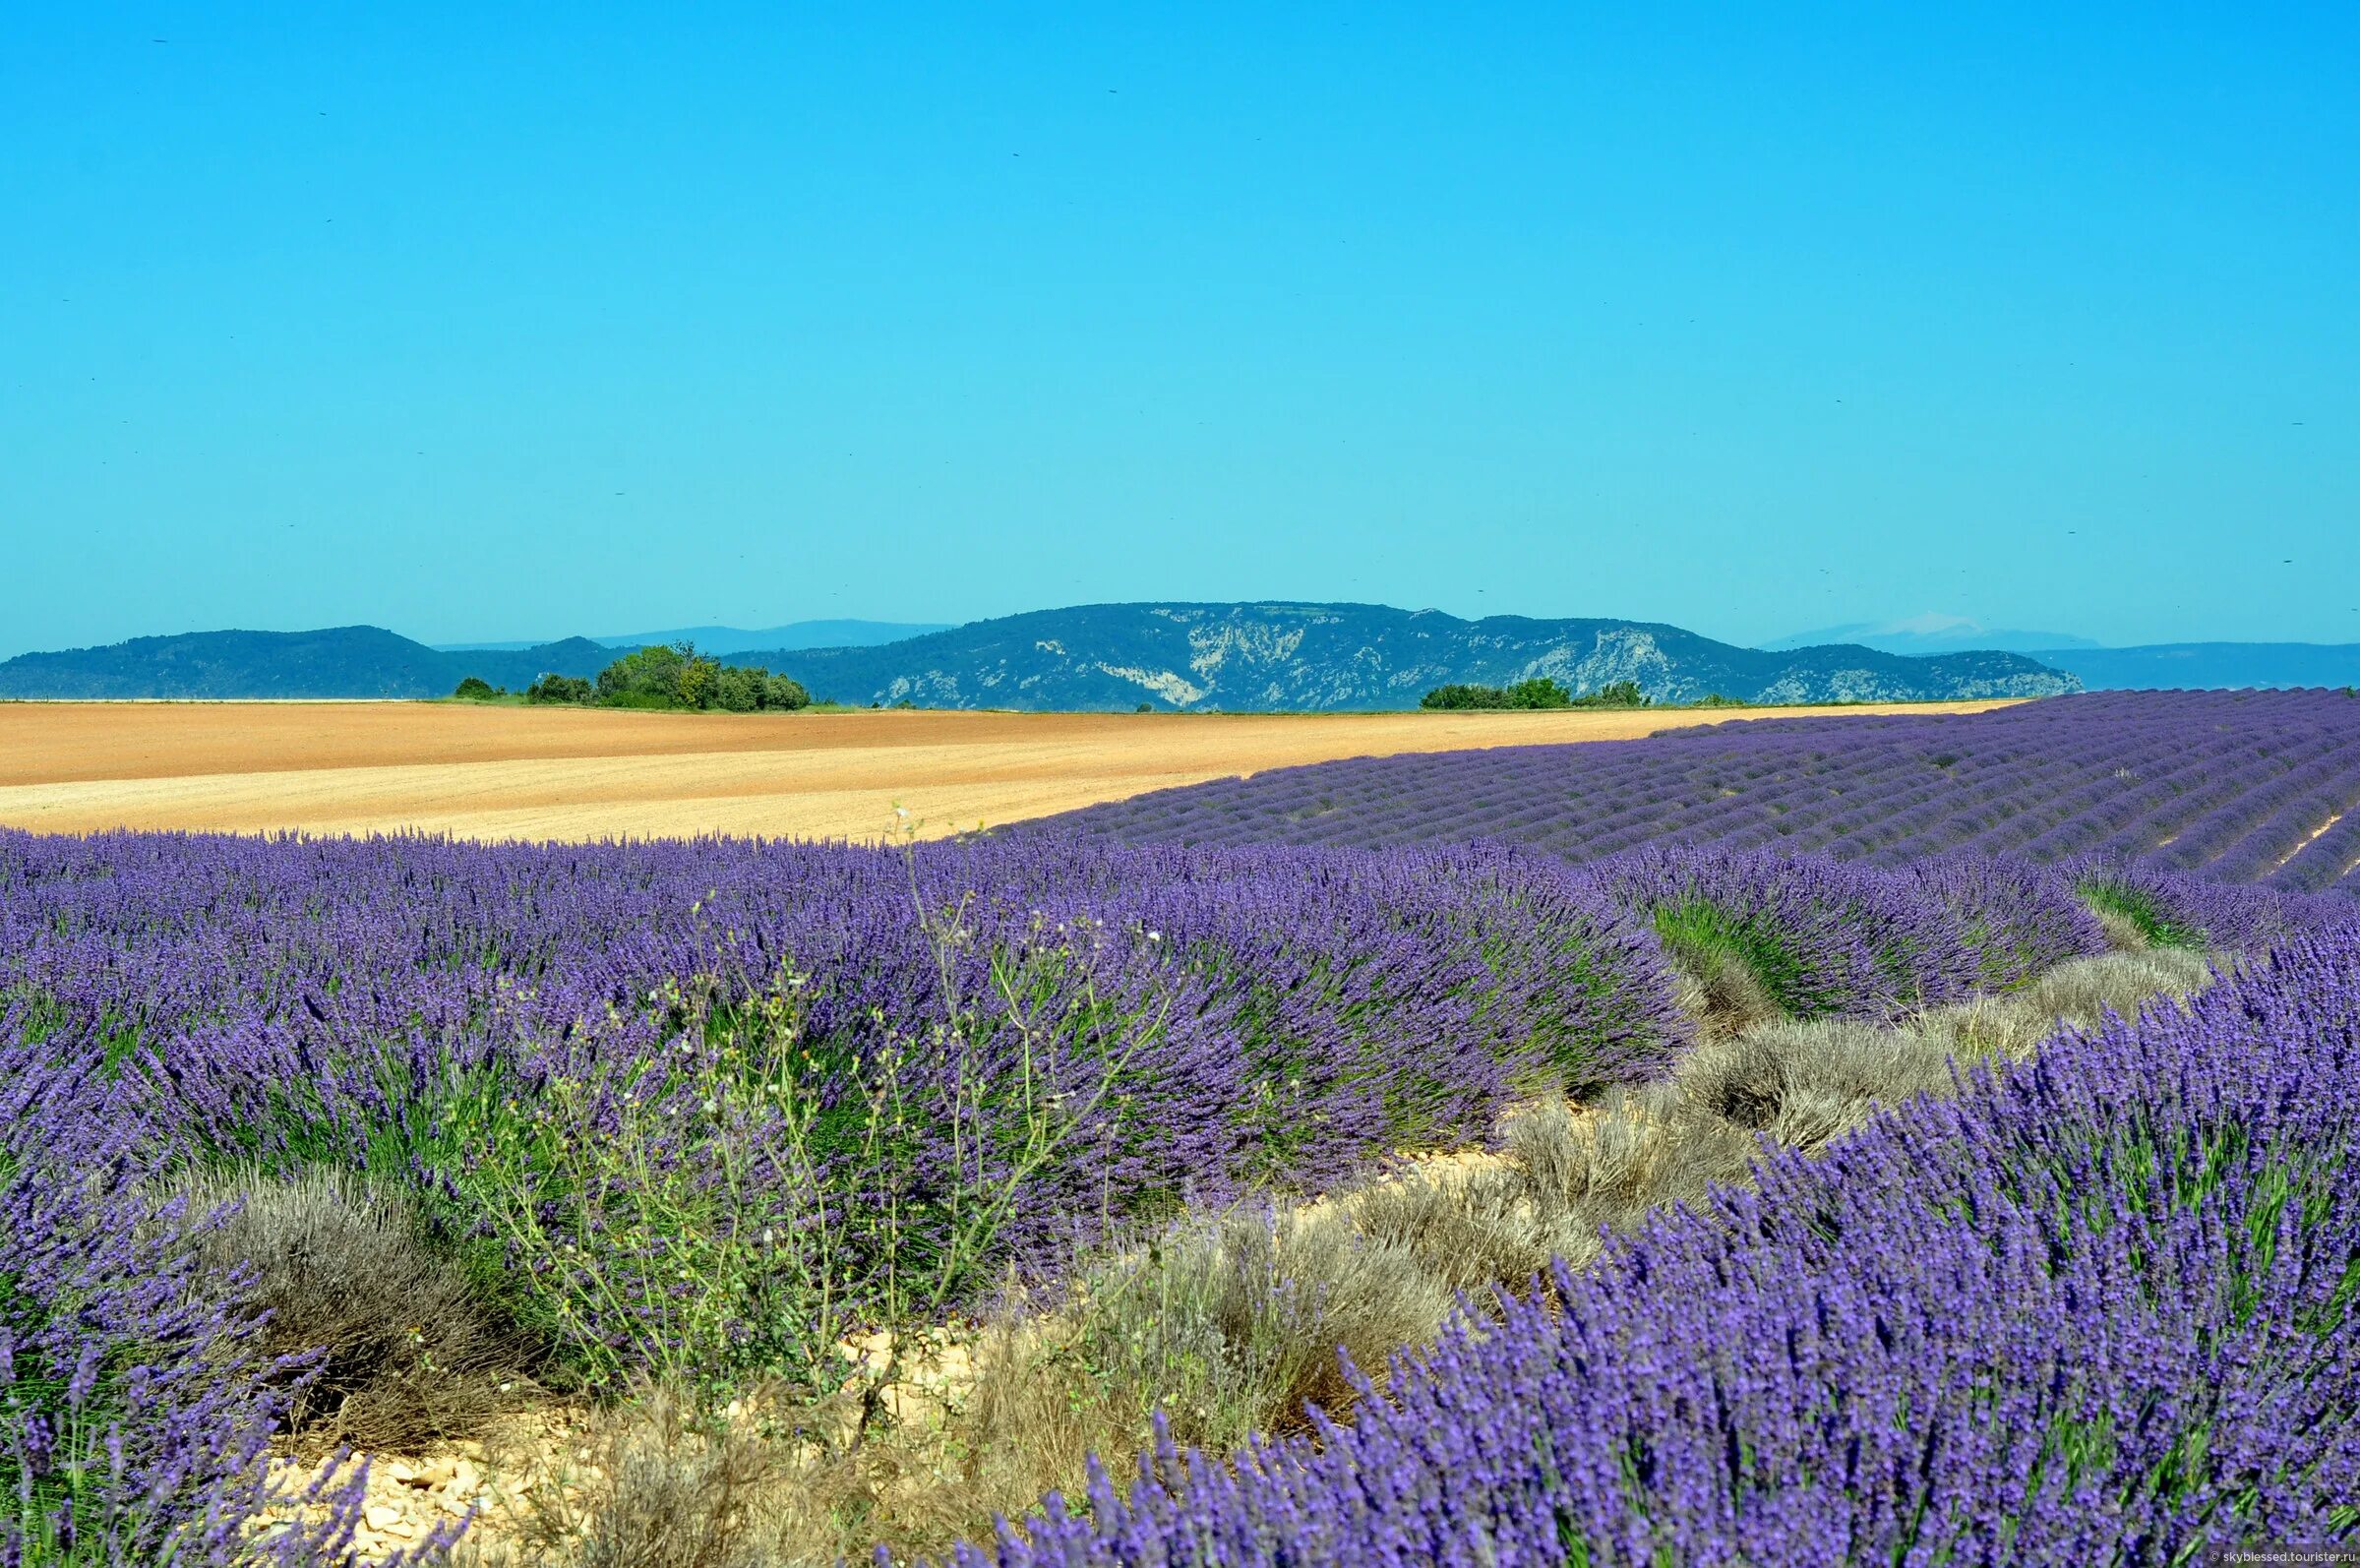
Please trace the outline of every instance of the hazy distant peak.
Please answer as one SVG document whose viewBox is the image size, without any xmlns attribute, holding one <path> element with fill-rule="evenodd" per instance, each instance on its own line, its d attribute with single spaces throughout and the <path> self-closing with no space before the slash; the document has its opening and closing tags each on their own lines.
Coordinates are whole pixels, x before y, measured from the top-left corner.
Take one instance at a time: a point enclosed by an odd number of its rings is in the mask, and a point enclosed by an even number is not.
<svg viewBox="0 0 2360 1568">
<path fill-rule="evenodd" d="M 1989 628 L 1975 618 L 1929 610 L 1916 615 L 1879 622 L 1854 623 L 1791 634 L 1763 643 L 1765 649 L 1780 650 L 1834 644 L 1856 645 L 1906 656 L 1986 650 L 2036 654 L 2044 650 L 2099 647 L 2094 640 L 2069 633 L 2043 631 Z"/>
<path fill-rule="evenodd" d="M 606 648 L 627 648 L 691 641 L 700 650 L 720 657 L 755 649 L 798 649 L 840 646 L 874 646 L 949 629 L 946 624 L 886 622 L 856 619 L 815 619 L 760 629 L 708 625 L 601 635 L 585 640 Z M 543 645 L 529 640 L 482 641 L 437 644 L 439 651 L 520 650 Z"/>
</svg>

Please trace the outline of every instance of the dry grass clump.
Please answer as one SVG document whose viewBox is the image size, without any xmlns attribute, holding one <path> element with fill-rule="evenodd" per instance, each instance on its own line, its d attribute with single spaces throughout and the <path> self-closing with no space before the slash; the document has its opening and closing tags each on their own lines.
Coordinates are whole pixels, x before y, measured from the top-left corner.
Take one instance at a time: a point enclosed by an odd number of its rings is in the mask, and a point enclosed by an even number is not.
<svg viewBox="0 0 2360 1568">
<path fill-rule="evenodd" d="M 1742 1178 L 1761 1150 L 1755 1134 L 1686 1098 L 1674 1084 L 1612 1092 L 1580 1115 L 1559 1103 L 1529 1107 L 1506 1124 L 1506 1152 L 1497 1163 L 1452 1181 L 1421 1177 L 1380 1183 L 1355 1194 L 1339 1207 L 1362 1236 L 1407 1248 L 1433 1280 L 1481 1306 L 1493 1290 L 1521 1292 L 1539 1285 L 1556 1258 L 1580 1268 L 1598 1253 L 1607 1233 L 1631 1230 L 1654 1211 L 1701 1200 L 1713 1184 Z"/>
<path fill-rule="evenodd" d="M 2085 904 L 2109 946 L 2119 952 L 2147 950 L 2152 945 L 2145 928 L 2128 914 L 2102 903 L 2090 902 Z"/>
<path fill-rule="evenodd" d="M 1914 1023 L 1913 1031 L 1928 1048 L 1966 1063 L 1981 1060 L 2023 1060 L 2059 1027 L 2095 1028 L 2109 1012 L 2128 1018 L 2158 998 L 2183 999 L 2209 983 L 2211 959 L 2186 948 L 2143 947 L 2073 960 L 2053 968 L 2022 992 L 1977 1000 L 1928 1014 Z"/>
<path fill-rule="evenodd" d="M 200 1242 L 207 1279 L 224 1283 L 244 1277 L 238 1304 L 266 1316 L 257 1348 L 272 1357 L 318 1354 L 319 1370 L 298 1392 L 289 1417 L 296 1448 L 312 1455 L 342 1445 L 373 1452 L 410 1455 L 474 1432 L 501 1410 L 513 1407 L 524 1349 L 483 1301 L 457 1262 L 429 1246 L 408 1198 L 352 1173 L 309 1167 L 289 1176 L 247 1168 L 203 1177 L 188 1189 L 193 1213 L 235 1206 Z"/>
<path fill-rule="evenodd" d="M 1813 1149 L 1860 1124 L 1876 1103 L 1896 1104 L 1916 1095 L 1953 1093 L 1955 1077 L 1948 1053 L 1935 1049 L 1913 1028 L 1882 1029 L 1851 1019 L 1770 1024 L 1729 1040 L 1709 1042 L 1691 1053 L 1679 1065 L 1676 1081 L 1683 1101 L 1734 1126 L 1763 1133 L 1779 1144 Z"/>
<path fill-rule="evenodd" d="M 1666 940 L 1664 953 L 1672 973 L 1674 1002 L 1696 1025 L 1705 1038 L 1729 1036 L 1785 1017 L 1785 1011 L 1739 949 L 1725 944 Z"/>
<path fill-rule="evenodd" d="M 790 1474 L 782 1453 L 757 1433 L 697 1417 L 692 1403 L 676 1389 L 658 1386 L 594 1417 L 571 1462 L 509 1464 L 521 1486 L 509 1510 L 463 1546 L 457 1560 L 487 1568 L 565 1564 L 569 1568 L 761 1568 L 779 1559 L 772 1548 L 787 1542 L 791 1521 L 779 1483 Z"/>
</svg>

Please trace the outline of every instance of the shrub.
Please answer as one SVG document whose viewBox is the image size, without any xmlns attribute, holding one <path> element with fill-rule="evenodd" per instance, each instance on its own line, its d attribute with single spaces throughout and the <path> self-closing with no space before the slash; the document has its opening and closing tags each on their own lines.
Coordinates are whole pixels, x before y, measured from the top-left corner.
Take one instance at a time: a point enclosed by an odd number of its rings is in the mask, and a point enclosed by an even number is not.
<svg viewBox="0 0 2360 1568">
<path fill-rule="evenodd" d="M 1429 710 L 1493 709 L 1506 707 L 1505 692 L 1499 688 L 1469 684 L 1447 684 L 1429 690 L 1422 695 L 1420 706 Z"/>
<path fill-rule="evenodd" d="M 1080 1399 L 1099 1407 L 1100 1433 L 1135 1444 L 1149 1433 L 1159 1411 L 1184 1441 L 1230 1448 L 1262 1433 L 1308 1430 L 1311 1406 L 1341 1414 L 1357 1397 L 1337 1353 L 1380 1366 L 1396 1348 L 1427 1342 L 1450 1315 L 1452 1294 L 1406 1245 L 1362 1233 L 1346 1209 L 1323 1207 L 1244 1208 L 1194 1216 L 1085 1268 L 1060 1306 L 1000 1327 L 987 1347 L 978 1394 L 980 1422 L 1019 1441 L 1042 1427 L 1072 1424 L 1055 1409 Z"/>
<path fill-rule="evenodd" d="M 454 698 L 465 700 L 488 700 L 504 694 L 487 682 L 478 677 L 468 676 L 459 683 L 454 694 Z"/>
<path fill-rule="evenodd" d="M 1533 677 L 1515 683 L 1506 690 L 1506 706 L 1518 709 L 1548 709 L 1572 706 L 1575 700 L 1568 689 L 1556 680 L 1545 677 Z"/>
<path fill-rule="evenodd" d="M 931 1315 L 970 1298 L 1019 1252 L 1018 1239 L 1053 1248 L 1091 1227 L 1136 1213 L 1177 1190 L 1186 1160 L 1230 1142 L 1212 1115 L 1195 1136 L 1160 1136 L 1151 1122 L 1168 1097 L 1204 1094 L 1220 1041 L 1192 1023 L 1193 998 L 1091 943 L 1091 933 L 978 933 L 983 917 L 919 917 L 933 974 L 908 973 L 903 1014 L 827 1021 L 824 988 L 791 972 L 743 1001 L 711 975 L 657 994 L 677 1031 L 650 1061 L 614 1052 L 524 1078 L 507 1071 L 470 1074 L 427 1117 L 452 1155 L 455 1218 L 484 1236 L 509 1270 L 528 1320 L 545 1329 L 572 1377 L 608 1391 L 641 1371 L 708 1390 L 765 1376 L 826 1392 L 842 1375 L 833 1347 L 862 1323 Z"/>
<path fill-rule="evenodd" d="M 2109 1013 L 2129 1019 L 2158 998 L 2181 999 L 2203 989 L 2213 978 L 2206 956 L 2184 949 L 2159 948 L 2113 952 L 2064 962 L 2022 989 L 1925 1014 L 1912 1022 L 1910 1030 L 1935 1050 L 1967 1065 L 1983 1059 L 2027 1060 L 2039 1044 L 2065 1027 L 2094 1029 L 2104 1024 Z"/>
<path fill-rule="evenodd" d="M 555 1560 L 568 1568 L 765 1568 L 778 1560 L 765 1549 L 765 1521 L 756 1516 L 760 1488 L 779 1469 L 760 1442 L 731 1428 L 696 1419 L 697 1407 L 684 1392 L 660 1386 L 599 1419 L 588 1451 L 597 1468 L 576 1486 L 537 1483 L 530 1494 L 527 1561 Z"/>
<path fill-rule="evenodd" d="M 368 1451 L 418 1452 L 428 1444 L 469 1434 L 504 1405 L 497 1388 L 529 1353 L 488 1309 L 457 1261 L 429 1247 L 409 1198 L 354 1174 L 313 1166 L 281 1177 L 251 1168 L 210 1176 L 191 1187 L 192 1200 L 201 1208 L 235 1205 L 200 1241 L 207 1280 L 242 1283 L 223 1303 L 258 1316 L 257 1350 L 309 1367 L 289 1399 L 288 1423 L 312 1451 L 344 1444 Z"/>
<path fill-rule="evenodd" d="M 1955 1081 L 1949 1057 L 1906 1033 L 1846 1018 L 1775 1025 L 1702 1047 L 1682 1061 L 1677 1080 L 1687 1098 L 1737 1125 L 1767 1133 L 1781 1144 L 1812 1150 L 1861 1123 L 1875 1103 L 1898 1104 L 1916 1095 L 1950 1093 Z"/>
<path fill-rule="evenodd" d="M 2081 885 L 2082 895 L 2093 914 L 2115 934 L 2115 945 L 2126 947 L 2195 948 L 2203 945 L 2204 932 L 2170 912 L 2153 890 L 2127 880 L 2104 876 L 2091 876 Z"/>
<path fill-rule="evenodd" d="M 1561 709 L 1576 705 L 1578 701 L 1562 684 L 1548 677 L 1532 677 L 1504 687 L 1450 683 L 1430 690 L 1422 696 L 1421 707 L 1432 710 L 1471 709 Z"/>
<path fill-rule="evenodd" d="M 695 707 L 704 705 L 712 696 L 720 668 L 716 660 L 697 653 L 693 643 L 684 642 L 676 645 L 648 645 L 624 655 L 606 666 L 597 677 L 596 690 L 600 702 L 619 706 Z"/>
<path fill-rule="evenodd" d="M 115 1183 L 136 1154 L 108 1132 L 91 1075 L 46 1054 L 0 1043 L 0 1561 L 71 1568 L 122 1568 L 167 1562 L 193 1568 L 289 1568 L 328 1560 L 339 1530 L 347 1533 L 361 1506 L 360 1479 L 347 1467 L 328 1466 L 308 1492 L 323 1517 L 291 1522 L 267 1542 L 245 1540 L 244 1526 L 271 1498 L 265 1464 L 270 1439 L 307 1368 L 274 1364 L 254 1346 L 254 1325 L 223 1309 L 200 1268 L 199 1245 L 208 1218 L 191 1214 L 186 1200 L 160 1201 Z M 428 1546 L 446 1545 L 455 1531 L 444 1529 Z"/>
<path fill-rule="evenodd" d="M 545 672 L 524 693 L 527 701 L 539 704 L 565 703 L 577 704 L 590 702 L 596 694 L 589 679 Z"/>
<path fill-rule="evenodd" d="M 757 666 L 723 665 L 717 659 L 696 653 L 692 643 L 669 646 L 651 645 L 622 656 L 600 672 L 595 685 L 595 699 L 604 705 L 640 708 L 717 709 L 736 712 L 769 709 L 791 710 L 809 706 L 810 694 L 800 683 Z"/>
<path fill-rule="evenodd" d="M 1666 948 L 1690 974 L 1703 979 L 1733 960 L 1741 963 L 1785 1015 L 1800 1018 L 1841 1015 L 1883 1019 L 1907 1009 L 1957 1000 L 1969 994 L 1987 969 L 2006 969 L 1977 945 L 1984 940 L 2014 948 L 2027 940 L 2012 922 L 1990 919 L 1988 887 L 1951 906 L 1920 879 L 1832 860 L 1653 846 L 1620 855 L 1597 867 L 1608 886 L 1653 919 Z"/>
<path fill-rule="evenodd" d="M 2077 897 L 2073 876 L 2049 867 L 1954 855 L 1912 863 L 1898 874 L 1912 889 L 1938 903 L 1959 925 L 1959 943 L 1975 956 L 1977 989 L 2004 992 L 2048 972 L 2060 964 L 2104 951 L 2110 945 L 2102 926 Z"/>
<path fill-rule="evenodd" d="M 760 705 L 762 694 L 762 676 L 760 672 L 739 667 L 723 667 L 717 672 L 712 685 L 710 705 L 731 712 L 752 712 Z"/>
<path fill-rule="evenodd" d="M 1609 683 L 1583 695 L 1560 702 L 1556 701 L 1518 705 L 1552 706 L 1569 706 L 1591 708 L 1634 708 L 1648 705 L 1650 700 L 1636 682 L 1626 680 Z M 1564 688 L 1558 687 L 1556 691 L 1561 694 Z"/>
</svg>

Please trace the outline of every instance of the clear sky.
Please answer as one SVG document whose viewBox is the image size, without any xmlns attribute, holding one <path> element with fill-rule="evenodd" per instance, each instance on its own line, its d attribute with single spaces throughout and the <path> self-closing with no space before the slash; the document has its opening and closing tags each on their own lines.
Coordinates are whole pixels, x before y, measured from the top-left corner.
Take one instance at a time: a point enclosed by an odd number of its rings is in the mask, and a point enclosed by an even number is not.
<svg viewBox="0 0 2360 1568">
<path fill-rule="evenodd" d="M 12 13 L 0 79 L 0 654 L 171 631 L 377 623 L 436 641 L 840 616 L 953 621 L 1086 600 L 1280 597 L 1670 621 L 1733 640 L 1933 612 L 2127 642 L 2206 637 L 2360 640 L 2360 14 L 2356 6 L 1274 7 L 1199 2 L 1174 8 L 38 5 Z"/>
</svg>

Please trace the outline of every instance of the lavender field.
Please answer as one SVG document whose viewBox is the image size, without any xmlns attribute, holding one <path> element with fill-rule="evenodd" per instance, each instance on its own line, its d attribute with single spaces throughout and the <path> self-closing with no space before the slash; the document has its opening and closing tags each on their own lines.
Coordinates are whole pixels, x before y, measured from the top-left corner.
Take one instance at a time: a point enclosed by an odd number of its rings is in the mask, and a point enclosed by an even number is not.
<svg viewBox="0 0 2360 1568">
<path fill-rule="evenodd" d="M 1533 845 L 1580 862 L 1658 842 L 1820 854 L 1893 867 L 1952 851 L 2048 861 L 2083 855 L 2134 858 L 2205 877 L 2303 892 L 2360 888 L 2360 694 L 2315 692 L 2112 693 L 2048 699 L 1973 716 L 1773 720 L 1698 727 L 1639 741 L 1336 761 L 1134 798 L 1054 818 L 1053 831 L 1083 830 L 1140 842 L 1380 845 L 1491 837 Z"/>
<path fill-rule="evenodd" d="M 1586 1208 L 1488 1277 L 1453 1276 L 1421 1324 L 1364 1340 L 1325 1327 L 1324 1284 L 1272 1265 L 1261 1288 L 1315 1361 L 1245 1437 L 1155 1383 L 1134 1447 L 1017 1526 L 1042 1487 L 920 1520 L 906 1477 L 832 1507 L 831 1536 L 973 1563 L 2171 1561 L 2209 1542 L 2348 1533 L 2360 1487 L 2360 1213 L 2351 1179 L 2360 932 L 2343 813 L 2360 795 L 2360 699 L 2321 694 L 2066 698 L 1966 719 L 1766 723 L 1622 743 L 1335 763 L 1154 797 L 999 836 L 891 850 L 714 840 L 555 847 L 160 835 L 0 836 L 0 1166 L 10 1237 L 0 1296 L 10 1562 L 425 1561 L 488 1550 L 476 1511 L 398 1537 L 378 1530 L 358 1464 L 319 1468 L 308 1498 L 273 1496 L 268 1456 L 427 1453 L 532 1400 L 610 1410 L 665 1389 L 701 1412 L 855 1410 L 846 1429 L 779 1416 L 782 1449 L 863 1476 L 905 1414 L 838 1353 L 861 1335 L 985 1321 L 1142 1243 L 1160 1260 L 1203 1218 L 1362 1192 L 1415 1151 L 1525 1149 L 1500 1129 L 1535 1105 L 1673 1126 L 1674 1096 L 1717 1049 L 1915 1053 L 1916 1099 L 1873 1085 L 1806 1141 L 1720 1093 L 1712 1185 L 1633 1187 L 1617 1218 Z M 2046 1035 L 2054 977 L 2148 951 L 2220 969 L 2188 1009 L 2132 1002 L 2040 1048 L 1952 1064 L 1924 1024 L 2022 996 Z M 833 1559 L 710 1529 L 691 1555 L 615 1536 L 606 1522 L 479 1561 L 745 1563 Z M 669 1541 L 730 1449 L 714 1415 L 662 1481 Z M 1115 1374 L 1094 1360 L 1058 1394 L 1108 1405 Z M 1372 1230 L 1329 1263 L 1342 1282 L 1384 1250 Z"/>
</svg>

